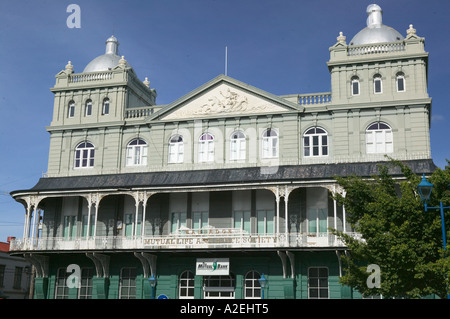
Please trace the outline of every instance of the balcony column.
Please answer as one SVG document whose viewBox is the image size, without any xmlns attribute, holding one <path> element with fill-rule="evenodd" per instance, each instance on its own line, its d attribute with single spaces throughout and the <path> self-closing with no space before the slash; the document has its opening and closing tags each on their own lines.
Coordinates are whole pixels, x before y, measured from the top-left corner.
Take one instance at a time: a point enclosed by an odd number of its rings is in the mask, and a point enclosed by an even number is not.
<svg viewBox="0 0 450 319">
<path fill-rule="evenodd" d="M 91 193 L 86 197 L 85 197 L 88 203 L 88 214 L 87 229 L 87 233 L 86 238 L 90 240 L 91 228 L 91 227 L 95 227 L 94 228 L 93 234 L 94 233 L 93 237 L 95 237 L 96 233 L 96 225 L 97 221 L 98 209 L 99 202 L 102 198 L 97 194 L 91 194 Z M 95 218 L 94 225 L 91 225 L 92 207 L 94 204 L 95 206 Z"/>
<path fill-rule="evenodd" d="M 343 205 L 342 209 L 343 207 L 343 232 L 346 233 L 346 214 L 345 205 Z M 347 196 L 346 195 L 346 191 L 343 191 L 343 197 Z"/>
<path fill-rule="evenodd" d="M 93 234 L 94 239 L 95 239 L 97 231 L 97 225 L 98 215 L 99 203 L 104 195 L 101 195 L 97 193 L 91 197 L 92 203 L 96 204 L 95 205 L 95 212 L 94 229 L 94 236 Z"/>
<path fill-rule="evenodd" d="M 31 211 L 31 206 L 29 205 L 27 205 L 27 209 L 26 209 L 24 225 L 23 235 L 23 239 L 29 238 L 28 237 L 28 227 Z"/>
<path fill-rule="evenodd" d="M 334 196 L 333 197 L 333 208 L 334 224 L 334 229 L 337 229 L 337 202 L 335 198 L 334 197 Z M 334 185 L 333 190 L 333 195 L 337 194 L 335 193 L 337 192 L 336 190 L 336 185 Z"/>
<path fill-rule="evenodd" d="M 90 238 L 91 216 L 92 201 L 91 201 L 89 197 L 88 202 L 88 216 L 87 227 L 87 231 L 86 238 L 88 239 Z M 92 195 L 88 196 L 91 197 L 91 196 Z"/>
<path fill-rule="evenodd" d="M 141 202 L 139 199 L 139 195 L 135 196 L 135 198 L 136 202 L 135 203 L 135 218 L 133 230 L 133 238 L 136 239 L 137 237 L 138 221 L 139 209 Z"/>
<path fill-rule="evenodd" d="M 280 194 L 279 187 L 277 187 L 276 190 L 275 194 L 276 200 L 276 235 L 279 235 L 280 231 L 280 220 L 279 216 L 280 210 Z"/>
</svg>

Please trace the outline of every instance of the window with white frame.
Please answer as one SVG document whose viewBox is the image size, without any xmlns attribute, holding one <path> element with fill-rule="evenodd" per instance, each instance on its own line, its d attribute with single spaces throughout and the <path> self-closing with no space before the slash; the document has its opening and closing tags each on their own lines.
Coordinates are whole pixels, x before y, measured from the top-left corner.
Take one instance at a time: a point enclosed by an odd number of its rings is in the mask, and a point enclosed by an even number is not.
<svg viewBox="0 0 450 319">
<path fill-rule="evenodd" d="M 304 134 L 303 139 L 304 157 L 328 156 L 328 136 L 327 132 L 323 129 L 319 127 L 315 127 L 308 129 Z"/>
<path fill-rule="evenodd" d="M 82 268 L 81 271 L 81 276 L 80 287 L 78 295 L 79 300 L 80 299 L 91 299 L 92 297 L 93 281 L 94 271 L 93 273 L 93 268 Z"/>
<path fill-rule="evenodd" d="M 391 127 L 385 123 L 381 122 L 376 122 L 369 125 L 366 131 L 366 150 L 367 154 L 384 154 L 393 152 L 393 133 Z"/>
<path fill-rule="evenodd" d="M 136 268 L 128 267 L 123 267 L 120 272 L 119 285 L 119 299 L 136 299 L 136 279 L 137 275 L 136 272 Z"/>
<path fill-rule="evenodd" d="M 208 133 L 205 133 L 200 136 L 199 141 L 199 145 L 198 162 L 213 162 L 214 160 L 214 136 Z"/>
<path fill-rule="evenodd" d="M 257 226 L 256 224 L 258 234 L 273 234 L 274 232 L 275 219 L 275 215 L 273 210 L 258 210 L 256 215 L 257 219 Z"/>
<path fill-rule="evenodd" d="M 103 98 L 102 109 L 102 115 L 106 115 L 109 114 L 110 110 L 110 102 L 109 98 L 105 98 L 104 100 Z"/>
<path fill-rule="evenodd" d="M 268 129 L 264 131 L 262 138 L 262 157 L 265 158 L 277 158 L 278 156 L 279 143 L 278 139 L 278 135 L 276 131 L 272 129 Z"/>
<path fill-rule="evenodd" d="M 85 116 L 89 116 L 92 115 L 92 100 L 90 99 L 88 99 L 85 104 Z"/>
<path fill-rule="evenodd" d="M 400 72 L 401 73 L 397 73 L 396 78 L 396 82 L 397 92 L 405 92 L 406 90 L 405 76 L 404 73 Z"/>
<path fill-rule="evenodd" d="M 74 101 L 70 101 L 68 105 L 68 116 L 69 118 L 73 118 L 75 114 L 75 103 Z"/>
<path fill-rule="evenodd" d="M 230 299 L 234 299 L 235 293 L 235 278 L 233 274 L 226 276 L 208 276 L 204 277 L 204 285 L 203 289 L 204 293 L 204 298 L 207 299 L 215 298 Z"/>
<path fill-rule="evenodd" d="M 236 210 L 235 212 L 234 210 L 234 228 L 240 230 L 249 234 L 251 233 L 251 212 L 249 211 L 241 211 Z"/>
<path fill-rule="evenodd" d="M 63 236 L 65 239 L 69 239 L 73 238 L 77 236 L 77 216 L 75 215 L 66 215 L 68 216 L 64 216 L 64 221 Z"/>
<path fill-rule="evenodd" d="M 324 267 L 312 267 L 308 269 L 308 299 L 328 299 L 329 297 L 328 273 L 328 268 Z"/>
<path fill-rule="evenodd" d="M 378 94 L 382 93 L 382 80 L 381 76 L 382 75 L 376 74 L 373 79 L 374 90 L 374 94 Z"/>
<path fill-rule="evenodd" d="M 143 166 L 147 165 L 147 152 L 148 148 L 147 144 L 143 139 L 137 138 L 138 139 L 134 139 L 129 143 L 128 143 L 126 151 L 126 166 Z"/>
<path fill-rule="evenodd" d="M 259 281 L 260 277 L 261 278 L 260 274 L 256 271 L 249 271 L 245 276 L 244 286 L 245 293 L 244 298 L 247 299 L 260 299 L 261 297 L 261 287 Z"/>
<path fill-rule="evenodd" d="M 186 227 L 186 216 L 187 216 L 186 212 L 172 212 L 171 215 L 171 231 L 172 233 L 176 233 L 180 228 L 185 227 Z"/>
<path fill-rule="evenodd" d="M 197 211 L 193 212 L 192 213 L 192 228 L 197 231 L 202 229 L 203 228 L 208 226 L 208 223 L 209 213 L 204 211 L 203 212 Z"/>
<path fill-rule="evenodd" d="M 246 156 L 246 138 L 243 132 L 239 131 L 235 131 L 231 136 L 230 141 L 230 159 L 233 160 L 245 160 Z"/>
<path fill-rule="evenodd" d="M 169 154 L 168 162 L 171 163 L 183 163 L 184 159 L 184 145 L 182 136 L 178 134 L 170 138 L 169 145 L 168 156 Z"/>
<path fill-rule="evenodd" d="M 68 299 L 69 289 L 68 284 L 67 286 L 67 281 L 69 274 L 66 267 L 62 267 L 64 268 L 59 268 L 57 271 L 55 282 L 55 299 Z"/>
<path fill-rule="evenodd" d="M 75 163 L 74 167 L 77 168 L 89 168 L 94 167 L 94 160 L 95 150 L 94 145 L 88 142 L 82 142 L 76 147 L 75 152 Z"/>
<path fill-rule="evenodd" d="M 354 97 L 355 96 L 360 94 L 360 82 L 358 77 L 356 76 L 355 76 L 351 78 L 351 93 Z"/>
<path fill-rule="evenodd" d="M 186 270 L 180 275 L 179 280 L 179 299 L 193 299 L 194 297 L 194 287 L 195 289 L 194 280 L 194 275 L 192 271 Z"/>
</svg>

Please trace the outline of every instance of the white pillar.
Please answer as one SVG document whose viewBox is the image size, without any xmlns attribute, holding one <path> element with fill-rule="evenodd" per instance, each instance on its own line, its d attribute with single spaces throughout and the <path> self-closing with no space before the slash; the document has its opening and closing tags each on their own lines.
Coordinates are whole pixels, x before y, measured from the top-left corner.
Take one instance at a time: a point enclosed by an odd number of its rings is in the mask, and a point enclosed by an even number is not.
<svg viewBox="0 0 450 319">
<path fill-rule="evenodd" d="M 343 231 L 345 234 L 346 230 L 346 214 L 345 205 L 343 205 Z M 346 196 L 346 192 L 344 190 L 343 195 L 344 198 Z"/>
<path fill-rule="evenodd" d="M 146 212 L 146 207 L 148 199 L 148 198 L 145 193 L 145 197 L 143 203 L 143 212 L 142 217 L 141 232 L 141 236 L 144 236 L 145 232 L 145 228 Z"/>
<path fill-rule="evenodd" d="M 136 238 L 137 238 L 137 233 L 138 221 L 138 217 L 140 202 L 137 198 L 136 200 L 135 207 L 135 221 L 133 229 L 133 237 Z"/>
<path fill-rule="evenodd" d="M 279 193 L 279 189 L 277 186 L 276 193 L 276 225 L 276 234 L 279 235 L 280 231 L 280 226 L 279 210 L 280 198 Z"/>
<path fill-rule="evenodd" d="M 89 239 L 90 235 L 90 230 L 91 224 L 90 226 L 91 220 L 91 209 L 92 205 L 91 198 L 88 198 L 88 214 L 87 229 L 87 233 L 86 238 Z"/>
<path fill-rule="evenodd" d="M 289 243 L 289 239 L 288 234 L 289 236 L 288 229 L 288 199 L 289 195 L 287 190 L 286 188 L 285 197 L 284 195 L 285 207 L 285 231 L 286 245 L 290 244 Z"/>
<path fill-rule="evenodd" d="M 98 208 L 99 204 L 99 199 L 97 194 L 97 198 L 95 204 L 95 212 L 94 229 L 94 234 L 93 236 L 95 240 L 96 236 L 97 230 L 96 232 L 97 226 L 98 212 L 99 206 Z"/>
<path fill-rule="evenodd" d="M 334 229 L 337 229 L 337 202 L 335 198 L 333 198 L 334 220 Z M 334 195 L 336 194 L 336 186 L 334 186 L 333 196 Z"/>
<path fill-rule="evenodd" d="M 28 206 L 26 210 L 24 224 L 23 235 L 23 239 L 24 239 L 28 237 L 27 232 L 27 228 L 28 222 L 30 211 L 30 207 Z"/>
<path fill-rule="evenodd" d="M 39 210 L 35 207 L 33 215 L 33 223 L 31 227 L 31 236 L 32 240 L 34 240 L 35 234 L 36 220 L 36 216 L 38 211 Z"/>
</svg>

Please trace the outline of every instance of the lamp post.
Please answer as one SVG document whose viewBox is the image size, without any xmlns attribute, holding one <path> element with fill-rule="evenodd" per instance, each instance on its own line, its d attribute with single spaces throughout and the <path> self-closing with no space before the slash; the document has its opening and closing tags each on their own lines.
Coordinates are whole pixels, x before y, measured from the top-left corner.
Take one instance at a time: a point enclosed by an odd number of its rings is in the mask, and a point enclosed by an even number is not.
<svg viewBox="0 0 450 319">
<path fill-rule="evenodd" d="M 156 279 L 153 274 L 152 274 L 150 278 L 148 279 L 150 283 L 151 287 L 151 299 L 154 299 L 154 289 L 156 285 Z"/>
<path fill-rule="evenodd" d="M 267 280 L 264 275 L 264 273 L 263 273 L 259 280 L 258 279 L 261 288 L 262 294 L 262 299 L 264 299 L 264 291 L 267 281 Z"/>
<path fill-rule="evenodd" d="M 443 240 L 443 244 L 444 252 L 445 252 L 447 248 L 446 239 L 446 235 L 444 217 L 444 209 L 450 209 L 450 207 L 444 207 L 442 201 L 440 201 L 440 203 L 439 207 L 428 207 L 428 202 L 434 185 L 427 180 L 425 176 L 425 174 L 424 173 L 421 182 L 417 185 L 418 192 L 421 198 L 424 203 L 425 212 L 427 212 L 429 208 L 430 209 L 440 209 L 441 221 L 442 234 Z M 450 299 L 450 294 L 448 294 L 446 299 Z"/>
</svg>

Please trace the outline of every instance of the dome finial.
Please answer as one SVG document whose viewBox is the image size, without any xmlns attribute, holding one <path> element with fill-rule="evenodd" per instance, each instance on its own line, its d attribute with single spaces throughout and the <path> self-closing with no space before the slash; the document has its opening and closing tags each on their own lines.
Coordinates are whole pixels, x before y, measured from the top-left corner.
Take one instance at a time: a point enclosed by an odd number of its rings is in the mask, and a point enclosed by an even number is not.
<svg viewBox="0 0 450 319">
<path fill-rule="evenodd" d="M 150 87 L 150 83 L 147 76 L 146 78 L 145 76 L 145 80 L 143 82 L 144 85 L 148 87 Z"/>
<path fill-rule="evenodd" d="M 127 63 L 127 61 L 126 61 L 124 56 L 121 56 L 120 60 L 119 61 L 119 65 L 123 67 L 126 67 Z"/>
<path fill-rule="evenodd" d="M 69 72 L 69 73 L 73 73 L 73 64 L 72 66 L 71 61 L 68 61 L 67 65 L 65 66 L 65 70 Z"/>
<path fill-rule="evenodd" d="M 417 34 L 416 33 L 416 29 L 414 29 L 412 24 L 410 24 L 409 27 L 408 31 L 407 29 L 407 34 L 408 36 L 413 35 Z"/>
<path fill-rule="evenodd" d="M 346 41 L 346 36 L 343 35 L 343 32 L 340 32 L 338 38 L 337 36 L 337 41 L 340 43 L 344 43 L 345 45 Z"/>
<path fill-rule="evenodd" d="M 117 39 L 112 35 L 111 37 L 106 40 L 106 54 L 113 54 L 118 55 L 118 49 L 119 43 Z"/>
<path fill-rule="evenodd" d="M 367 22 L 367 26 L 370 27 L 374 27 L 382 25 L 382 11 L 381 7 L 376 4 L 372 4 L 368 6 L 366 11 L 368 15 Z"/>
</svg>

